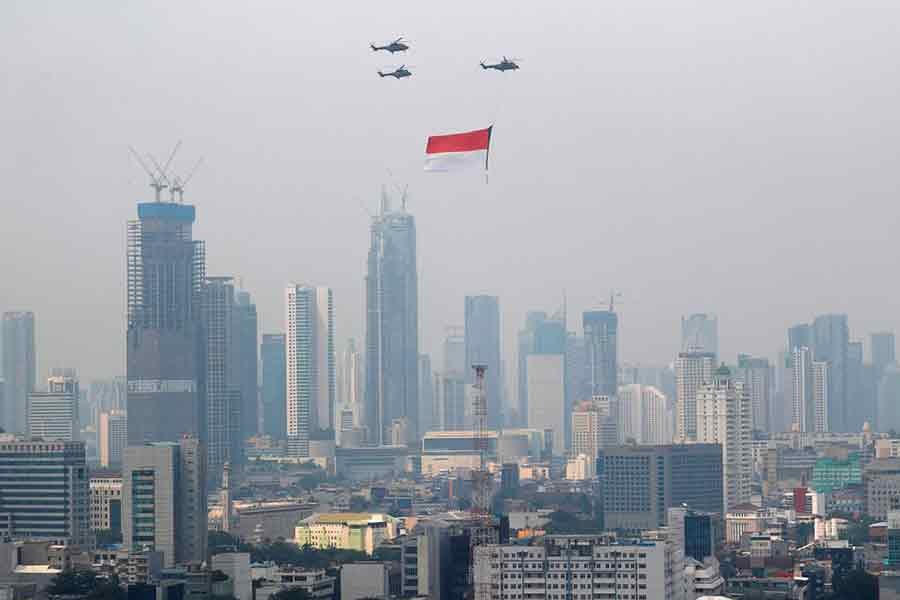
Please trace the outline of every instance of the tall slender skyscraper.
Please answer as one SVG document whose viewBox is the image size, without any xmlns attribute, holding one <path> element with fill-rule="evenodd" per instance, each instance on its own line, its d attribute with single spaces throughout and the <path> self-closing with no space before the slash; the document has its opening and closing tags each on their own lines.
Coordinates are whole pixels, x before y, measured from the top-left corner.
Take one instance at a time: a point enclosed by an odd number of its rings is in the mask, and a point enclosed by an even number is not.
<svg viewBox="0 0 900 600">
<path fill-rule="evenodd" d="M 875 369 L 876 377 L 879 380 L 887 366 L 896 363 L 896 351 L 895 336 L 893 332 L 878 332 L 871 335 L 871 349 L 872 363 Z"/>
<path fill-rule="evenodd" d="M 681 352 L 707 352 L 718 355 L 718 330 L 717 319 L 714 315 L 703 313 L 698 313 L 682 318 L 682 329 Z"/>
<path fill-rule="evenodd" d="M 419 392 L 420 396 L 419 409 L 419 419 L 422 432 L 429 431 L 434 429 L 434 392 L 431 360 L 429 354 L 420 354 L 419 359 Z"/>
<path fill-rule="evenodd" d="M 257 434 L 259 430 L 259 422 L 258 347 L 258 321 L 256 305 L 252 303 L 249 292 L 236 290 L 234 311 L 238 376 L 237 382 L 241 397 L 239 437 L 241 441 Z"/>
<path fill-rule="evenodd" d="M 811 432 L 816 431 L 816 406 L 814 396 L 814 378 L 812 354 L 809 348 L 804 345 L 793 349 L 790 359 L 792 418 L 792 425 L 796 427 L 802 432 Z M 827 414 L 819 419 L 827 423 Z M 827 411 L 827 407 L 820 408 Z"/>
<path fill-rule="evenodd" d="M 286 366 L 286 413 L 288 448 L 291 455 L 304 457 L 309 455 L 309 439 L 315 425 L 314 414 L 317 397 L 316 391 L 317 371 L 316 358 L 317 354 L 316 335 L 316 288 L 302 285 L 290 285 L 286 291 L 286 331 L 285 344 Z"/>
<path fill-rule="evenodd" d="M 539 324 L 547 320 L 548 316 L 545 311 L 528 311 L 526 315 L 525 327 L 518 332 L 517 345 L 517 380 L 518 404 L 519 412 L 523 419 L 523 424 L 527 424 L 527 418 L 529 411 L 527 392 L 527 357 L 534 352 L 535 346 L 536 331 Z"/>
<path fill-rule="evenodd" d="M 362 385 L 362 370 L 361 357 L 356 345 L 355 339 L 349 338 L 342 353 L 340 363 L 340 402 L 342 409 L 349 409 L 353 416 L 352 427 L 359 427 L 362 421 L 363 398 Z"/>
<path fill-rule="evenodd" d="M 403 207 L 398 211 L 390 210 L 385 197 L 380 213 L 372 220 L 366 279 L 366 378 L 365 395 L 367 436 L 370 443 L 381 445 L 390 442 L 389 430 L 396 419 L 407 419 L 408 443 L 414 443 L 419 439 L 418 406 L 418 311 L 415 219 Z"/>
<path fill-rule="evenodd" d="M 129 442 L 140 445 L 146 441 L 179 441 L 185 433 L 206 439 L 203 395 L 205 363 L 202 353 L 202 330 L 197 299 L 205 279 L 205 251 L 203 242 L 192 240 L 192 225 L 195 219 L 195 207 L 181 203 L 150 202 L 138 204 L 138 219 L 129 221 L 127 228 L 127 404 Z"/>
<path fill-rule="evenodd" d="M 314 418 L 315 426 L 321 430 L 335 430 L 336 408 L 336 379 L 334 325 L 334 310 L 333 293 L 331 288 L 318 286 L 316 290 L 316 330 L 315 334 L 317 375 L 316 384 L 316 398 Z"/>
<path fill-rule="evenodd" d="M 618 388 L 617 335 L 618 319 L 615 312 L 602 310 L 584 312 L 583 317 L 584 335 L 591 396 L 601 395 L 614 397 Z"/>
<path fill-rule="evenodd" d="M 262 369 L 262 389 L 263 431 L 275 439 L 285 439 L 286 435 L 286 381 L 285 334 L 263 334 L 260 350 Z"/>
<path fill-rule="evenodd" d="M 738 369 L 734 378 L 743 382 L 747 389 L 750 397 L 752 410 L 752 426 L 755 431 L 770 432 L 773 420 L 771 394 L 772 371 L 768 359 L 741 354 L 738 358 Z"/>
<path fill-rule="evenodd" d="M 502 424 L 501 419 L 502 401 L 500 352 L 500 316 L 499 301 L 496 296 L 480 295 L 465 297 L 466 382 L 474 385 L 474 364 L 481 364 L 487 366 L 485 386 L 485 392 L 487 407 L 487 427 L 493 429 L 499 428 Z"/>
<path fill-rule="evenodd" d="M 851 424 L 850 409 L 848 399 L 849 328 L 847 314 L 828 314 L 816 317 L 812 325 L 813 337 L 813 352 L 815 361 L 825 361 L 829 363 L 828 374 L 828 419 L 831 432 L 848 432 Z"/>
<path fill-rule="evenodd" d="M 208 277 L 200 293 L 200 303 L 204 344 L 203 353 L 205 360 L 205 399 L 208 461 L 210 473 L 218 475 L 226 462 L 238 463 L 242 449 L 242 440 L 240 435 L 241 407 L 240 371 L 238 362 L 240 333 L 238 329 L 240 323 L 235 310 L 234 288 L 230 277 Z"/>
<path fill-rule="evenodd" d="M 36 384 L 35 334 L 35 319 L 32 311 L 4 312 L 2 319 L 2 350 L 3 369 L 2 373 L 4 380 L 3 404 L 0 408 L 0 424 L 6 431 L 24 433 L 27 428 L 27 398 L 29 393 L 33 392 Z"/>
<path fill-rule="evenodd" d="M 716 357 L 713 353 L 699 352 L 683 352 L 678 355 L 675 365 L 676 385 L 676 430 L 675 437 L 680 442 L 696 440 L 697 414 L 696 400 L 698 389 L 704 384 L 711 382 L 715 365 Z"/>
</svg>

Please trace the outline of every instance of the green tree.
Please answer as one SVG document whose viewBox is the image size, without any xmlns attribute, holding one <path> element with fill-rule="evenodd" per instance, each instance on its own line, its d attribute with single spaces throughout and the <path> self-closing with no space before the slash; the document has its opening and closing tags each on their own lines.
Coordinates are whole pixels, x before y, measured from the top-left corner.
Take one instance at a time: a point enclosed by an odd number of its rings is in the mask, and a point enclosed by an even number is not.
<svg viewBox="0 0 900 600">
<path fill-rule="evenodd" d="M 76 594 L 87 595 L 94 591 L 97 586 L 97 577 L 95 571 L 87 570 L 65 569 L 55 576 L 52 580 L 46 591 L 48 595 L 63 595 Z"/>
<path fill-rule="evenodd" d="M 878 581 L 876 577 L 870 574 L 863 569 L 857 568 L 845 574 L 835 574 L 832 582 L 834 589 L 833 600 L 878 600 Z"/>
</svg>

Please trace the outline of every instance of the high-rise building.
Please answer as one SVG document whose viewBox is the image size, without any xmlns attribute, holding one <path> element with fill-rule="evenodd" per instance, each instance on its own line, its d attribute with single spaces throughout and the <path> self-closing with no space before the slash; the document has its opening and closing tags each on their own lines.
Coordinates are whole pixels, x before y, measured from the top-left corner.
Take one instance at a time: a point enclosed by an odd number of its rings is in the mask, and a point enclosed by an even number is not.
<svg viewBox="0 0 900 600">
<path fill-rule="evenodd" d="M 750 501 L 752 473 L 751 414 L 750 397 L 745 385 L 734 380 L 729 369 L 723 365 L 716 370 L 710 383 L 702 385 L 697 392 L 697 442 L 719 444 L 722 448 L 723 480 L 724 505 L 727 509 Z"/>
<path fill-rule="evenodd" d="M 886 367 L 896 362 L 896 349 L 895 336 L 893 332 L 879 332 L 871 334 L 871 351 L 872 363 L 875 368 L 877 378 L 880 379 L 881 375 Z"/>
<path fill-rule="evenodd" d="M 207 277 L 200 293 L 205 364 L 205 397 L 208 463 L 212 474 L 217 477 L 226 462 L 239 463 L 243 447 L 240 431 L 242 402 L 240 384 L 238 319 L 235 309 L 234 288 L 231 277 Z"/>
<path fill-rule="evenodd" d="M 600 453 L 597 470 L 603 497 L 605 528 L 610 529 L 643 530 L 656 528 L 666 523 L 667 509 L 685 504 L 698 510 L 724 515 L 723 496 L 723 450 L 719 444 L 692 443 L 675 445 L 643 446 L 629 445 L 604 448 Z"/>
<path fill-rule="evenodd" d="M 619 424 L 623 441 L 633 440 L 636 444 L 668 444 L 672 443 L 671 417 L 667 407 L 667 397 L 653 385 L 628 384 L 620 387 L 617 398 L 619 411 Z"/>
<path fill-rule="evenodd" d="M 465 333 L 466 355 L 465 375 L 468 384 L 474 384 L 474 370 L 472 366 L 476 364 L 486 365 L 487 369 L 485 376 L 485 398 L 487 405 L 487 425 L 490 429 L 502 426 L 501 417 L 502 406 L 500 320 L 499 300 L 496 296 L 479 295 L 465 297 Z"/>
<path fill-rule="evenodd" d="M 752 429 L 765 432 L 772 431 L 772 402 L 771 398 L 772 382 L 771 368 L 768 359 L 741 354 L 738 358 L 738 369 L 735 378 L 745 383 L 750 395 L 752 411 Z"/>
<path fill-rule="evenodd" d="M 240 394 L 240 424 L 238 441 L 241 442 L 259 433 L 259 392 L 258 322 L 256 305 L 252 303 L 249 291 L 235 291 L 235 304 L 233 311 L 235 322 L 234 330 L 237 360 L 237 384 Z"/>
<path fill-rule="evenodd" d="M 829 407 L 830 373 L 830 363 L 821 361 L 814 361 L 812 364 L 812 380 L 814 415 L 814 431 L 819 432 L 829 432 L 830 428 L 828 408 Z"/>
<path fill-rule="evenodd" d="M 73 370 L 68 370 L 48 378 L 47 391 L 31 392 L 28 396 L 28 409 L 27 413 L 28 435 L 33 438 L 38 438 L 48 441 L 78 441 L 80 432 L 79 419 L 79 383 Z"/>
<path fill-rule="evenodd" d="M 587 351 L 584 337 L 578 335 L 573 332 L 568 332 L 567 335 L 565 352 L 566 356 L 566 402 L 569 413 L 573 404 L 579 400 L 591 397 L 588 374 Z"/>
<path fill-rule="evenodd" d="M 828 417 L 831 432 L 850 432 L 851 421 L 848 390 L 848 369 L 849 331 L 847 314 L 828 314 L 815 317 L 812 325 L 813 341 L 813 357 L 815 361 L 825 361 L 829 362 Z"/>
<path fill-rule="evenodd" d="M 791 353 L 790 362 L 791 385 L 792 423 L 802 432 L 811 432 L 816 431 L 816 406 L 814 394 L 814 376 L 812 354 L 808 347 L 794 347 Z M 825 411 L 825 415 L 818 420 L 827 422 L 827 405 L 819 409 Z"/>
<path fill-rule="evenodd" d="M 98 438 L 98 450 L 101 468 L 117 468 L 121 466 L 123 449 L 127 446 L 127 416 L 125 411 L 115 409 L 100 413 Z"/>
<path fill-rule="evenodd" d="M 369 442 L 379 445 L 389 442 L 387 433 L 395 419 L 406 417 L 408 421 L 409 444 L 419 440 L 418 400 L 418 308 L 416 253 L 416 234 L 414 217 L 405 210 L 405 205 L 398 211 L 389 210 L 386 197 L 380 212 L 372 221 L 366 280 L 366 304 L 367 308 L 366 329 L 365 408 Z"/>
<path fill-rule="evenodd" d="M 466 369 L 465 344 L 465 328 L 458 326 L 449 326 L 445 328 L 445 334 L 442 344 L 443 366 L 443 372 L 448 373 L 453 372 L 460 373 L 464 373 Z"/>
<path fill-rule="evenodd" d="M 90 534 L 88 500 L 89 496 L 88 471 L 85 460 L 85 447 L 83 442 L 41 441 L 30 439 L 15 439 L 0 442 L 0 513 L 0 539 L 7 538 L 15 540 L 43 540 L 90 549 L 94 543 Z"/>
<path fill-rule="evenodd" d="M 206 366 L 202 356 L 202 330 L 198 298 L 205 280 L 205 243 L 192 239 L 192 225 L 195 219 L 195 207 L 181 203 L 150 202 L 138 204 L 138 219 L 129 221 L 127 227 L 127 409 L 129 444 L 141 444 L 147 441 L 177 441 L 186 433 L 205 439 L 205 400 L 203 393 Z"/>
<path fill-rule="evenodd" d="M 34 390 L 36 382 L 35 333 L 35 318 L 32 312 L 20 311 L 18 312 L 5 312 L 2 317 L 2 373 L 4 380 L 3 405 L 0 405 L 0 424 L 6 431 L 24 433 L 27 429 L 27 396 Z"/>
<path fill-rule="evenodd" d="M 718 355 L 718 326 L 716 316 L 704 313 L 698 313 L 682 318 L 681 325 L 681 352 L 704 352 Z"/>
<path fill-rule="evenodd" d="M 879 431 L 900 431 L 900 367 L 895 363 L 886 367 L 879 382 L 877 391 L 878 417 Z"/>
<path fill-rule="evenodd" d="M 343 351 L 339 363 L 339 403 L 343 408 L 351 411 L 353 418 L 353 427 L 359 427 L 363 419 L 362 362 L 361 356 L 356 347 L 356 341 L 350 337 Z"/>
<path fill-rule="evenodd" d="M 528 598 L 538 596 L 529 592 L 540 589 L 540 597 L 581 599 L 600 598 L 631 600 L 683 600 L 682 574 L 684 569 L 681 553 L 673 542 L 654 539 L 618 539 L 610 535 L 585 535 L 581 536 L 546 536 L 528 545 L 483 545 L 474 548 L 472 567 L 474 574 L 474 600 L 504 600 L 517 597 Z"/>
<path fill-rule="evenodd" d="M 696 394 L 700 386 L 712 380 L 712 375 L 715 368 L 716 355 L 709 352 L 680 352 L 675 363 L 676 389 L 676 429 L 675 436 L 677 440 L 688 441 L 696 439 Z"/>
<path fill-rule="evenodd" d="M 808 324 L 798 324 L 788 329 L 788 351 L 792 352 L 795 348 L 804 347 L 812 348 L 815 340 L 814 339 L 812 327 Z"/>
<path fill-rule="evenodd" d="M 286 438 L 286 379 L 285 334 L 263 334 L 260 348 L 262 379 L 261 401 L 263 414 L 263 430 L 265 434 L 279 440 Z"/>
<path fill-rule="evenodd" d="M 618 319 L 616 312 L 601 310 L 583 312 L 584 337 L 586 350 L 586 358 L 591 396 L 603 395 L 612 397 L 616 394 L 618 387 L 617 338 Z"/>
<path fill-rule="evenodd" d="M 207 510 L 205 449 L 196 438 L 183 438 L 179 443 L 165 442 L 125 448 L 122 481 L 123 508 L 122 513 L 124 547 L 130 551 L 162 551 L 164 564 L 167 568 L 186 561 L 202 561 L 206 559 Z"/>
<path fill-rule="evenodd" d="M 848 342 L 847 351 L 846 387 L 848 400 L 853 405 L 847 410 L 848 419 L 847 426 L 850 431 L 861 431 L 864 423 L 873 421 L 872 412 L 873 401 L 865 396 L 864 367 L 864 346 L 862 341 L 855 340 Z"/>
<path fill-rule="evenodd" d="M 562 455 L 565 451 L 565 371 L 563 354 L 530 354 L 526 360 L 528 407 L 528 426 L 533 429 L 548 430 L 552 431 L 553 446 L 552 450 L 555 455 Z"/>
<path fill-rule="evenodd" d="M 419 410 L 420 425 L 423 432 L 433 429 L 435 420 L 434 415 L 434 394 L 433 377 L 431 365 L 431 360 L 429 354 L 420 354 L 419 359 L 419 391 L 420 395 Z"/>
<path fill-rule="evenodd" d="M 315 357 L 316 371 L 316 397 L 313 421 L 317 429 L 333 432 L 335 428 L 336 408 L 336 361 L 334 334 L 334 304 L 332 288 L 319 286 L 316 289 Z"/>
<path fill-rule="evenodd" d="M 519 412 L 526 420 L 529 413 L 527 397 L 527 356 L 535 351 L 535 335 L 537 327 L 548 318 L 547 313 L 543 311 L 528 311 L 526 315 L 526 321 L 524 329 L 520 330 L 517 337 L 517 399 Z"/>
<path fill-rule="evenodd" d="M 317 401 L 316 326 L 316 287 L 292 285 L 286 289 L 286 330 L 285 345 L 286 367 L 286 411 L 288 448 L 291 455 L 304 457 L 309 455 L 309 441 L 312 431 L 315 427 L 314 413 Z"/>
<path fill-rule="evenodd" d="M 618 432 L 616 406 L 613 399 L 607 396 L 595 396 L 594 398 L 577 402 L 574 406 L 571 413 L 571 425 L 572 435 L 571 454 L 575 456 L 584 455 L 595 461 L 600 450 L 606 447 L 618 445 Z"/>
<path fill-rule="evenodd" d="M 434 374 L 434 418 L 433 429 L 444 431 L 461 430 L 471 426 L 471 419 L 466 419 L 466 398 L 467 386 L 462 372 L 448 372 Z"/>
</svg>

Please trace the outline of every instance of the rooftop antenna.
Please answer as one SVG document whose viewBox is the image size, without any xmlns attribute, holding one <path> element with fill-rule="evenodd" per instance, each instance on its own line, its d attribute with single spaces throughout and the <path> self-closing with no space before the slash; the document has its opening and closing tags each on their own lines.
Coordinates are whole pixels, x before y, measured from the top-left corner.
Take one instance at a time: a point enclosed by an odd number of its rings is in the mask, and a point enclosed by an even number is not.
<svg viewBox="0 0 900 600">
<path fill-rule="evenodd" d="M 150 187 L 154 190 L 155 196 L 155 202 L 159 203 L 162 190 L 168 188 L 167 183 L 164 183 L 165 176 L 161 177 L 155 174 L 146 164 L 132 146 L 129 146 L 129 150 L 138 163 L 145 171 L 150 178 Z"/>
</svg>

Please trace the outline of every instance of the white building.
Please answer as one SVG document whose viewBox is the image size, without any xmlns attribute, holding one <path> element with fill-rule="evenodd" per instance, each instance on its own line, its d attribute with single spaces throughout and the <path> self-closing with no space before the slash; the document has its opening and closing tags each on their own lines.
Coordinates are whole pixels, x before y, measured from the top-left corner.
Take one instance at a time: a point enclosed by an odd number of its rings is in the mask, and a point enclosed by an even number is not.
<svg viewBox="0 0 900 600">
<path fill-rule="evenodd" d="M 676 439 L 683 441 L 688 441 L 696 439 L 696 394 L 700 386 L 711 381 L 713 372 L 715 368 L 716 356 L 713 352 L 681 352 L 675 362 L 676 388 Z"/>
<path fill-rule="evenodd" d="M 77 441 L 79 437 L 79 417 L 78 410 L 79 388 L 78 380 L 72 372 L 66 375 L 51 376 L 47 381 L 47 392 L 32 392 L 28 394 L 27 417 L 28 435 L 33 438 L 38 438 L 48 441 Z"/>
<path fill-rule="evenodd" d="M 381 598 L 386 599 L 390 597 L 390 564 L 379 561 L 363 561 L 365 562 L 347 563 L 341 566 L 341 595 L 340 600 L 361 600 L 367 598 Z"/>
<path fill-rule="evenodd" d="M 724 505 L 727 508 L 748 502 L 751 496 L 752 460 L 751 425 L 752 421 L 750 399 L 745 384 L 733 380 L 729 369 L 723 365 L 715 372 L 711 383 L 703 385 L 698 389 L 696 399 L 696 442 L 721 444 L 723 453 L 723 483 Z"/>
<path fill-rule="evenodd" d="M 626 442 L 630 439 L 639 444 L 669 444 L 672 440 L 672 434 L 670 426 L 671 416 L 667 408 L 667 397 L 654 386 L 635 384 L 629 384 L 619 388 L 617 397 L 619 410 L 620 438 Z"/>
<path fill-rule="evenodd" d="M 122 452 L 127 444 L 127 416 L 124 410 L 114 409 L 107 412 L 101 412 L 99 422 L 99 432 L 98 449 L 101 466 L 105 468 L 120 466 L 122 461 Z"/>
<path fill-rule="evenodd" d="M 92 475 L 89 481 L 90 525 L 92 531 L 112 530 L 117 528 L 120 533 L 122 525 L 121 520 L 122 482 L 121 476 L 97 474 L 99 475 Z"/>
<path fill-rule="evenodd" d="M 287 287 L 285 294 L 286 316 L 285 333 L 286 379 L 286 410 L 289 453 L 293 456 L 309 457 L 309 441 L 311 432 L 316 429 L 331 429 L 334 425 L 334 397 L 336 385 L 334 362 L 333 319 L 333 298 L 330 288 L 294 284 Z"/>
<path fill-rule="evenodd" d="M 684 597 L 683 580 L 683 566 L 673 542 L 646 539 L 630 540 L 616 540 L 615 536 L 600 535 L 596 536 L 546 536 L 533 545 L 484 545 L 475 548 L 473 564 L 475 600 L 515 600 L 540 597 L 549 600 L 592 600 L 596 597 L 623 600 L 680 600 Z"/>
<path fill-rule="evenodd" d="M 545 355 L 533 354 L 527 357 L 528 425 L 532 429 L 551 430 L 553 434 L 553 454 L 558 455 L 565 454 L 565 363 L 563 354 L 549 354 Z"/>
<path fill-rule="evenodd" d="M 817 361 L 812 363 L 813 381 L 814 428 L 815 432 L 828 432 L 830 428 L 828 408 L 829 402 L 828 392 L 829 386 L 829 362 Z"/>
</svg>

